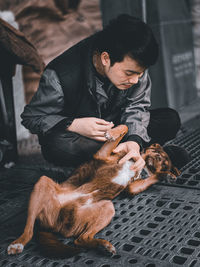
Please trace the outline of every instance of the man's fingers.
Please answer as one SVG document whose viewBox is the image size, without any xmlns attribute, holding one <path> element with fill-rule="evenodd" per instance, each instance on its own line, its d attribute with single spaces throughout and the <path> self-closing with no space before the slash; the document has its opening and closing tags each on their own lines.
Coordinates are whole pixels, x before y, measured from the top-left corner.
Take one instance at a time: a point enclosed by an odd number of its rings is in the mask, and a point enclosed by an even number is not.
<svg viewBox="0 0 200 267">
<path fill-rule="evenodd" d="M 133 165 L 129 168 L 135 171 L 139 171 L 144 168 L 145 164 L 144 160 L 140 157 L 134 164 L 133 162 Z"/>
<path fill-rule="evenodd" d="M 123 164 L 124 163 L 130 159 L 132 158 L 132 153 L 127 153 L 119 162 L 119 164 Z"/>
<path fill-rule="evenodd" d="M 132 164 L 134 165 L 130 167 L 130 169 L 135 171 L 136 172 L 141 171 L 143 168 L 144 167 L 143 164 L 138 165 Z"/>
<path fill-rule="evenodd" d="M 104 132 L 104 133 L 109 130 L 114 126 L 113 124 L 109 124 L 107 125 L 98 125 L 97 128 L 98 130 Z"/>
<path fill-rule="evenodd" d="M 112 122 L 106 121 L 102 119 L 96 118 L 96 120 L 95 120 L 97 124 L 104 125 L 114 124 Z"/>
<path fill-rule="evenodd" d="M 113 153 L 117 153 L 121 151 L 123 146 L 123 144 L 119 144 L 113 151 Z"/>
<path fill-rule="evenodd" d="M 91 136 L 95 137 L 97 136 L 104 137 L 105 137 L 105 133 L 107 132 L 104 131 L 97 131 L 93 132 L 93 135 Z M 107 138 L 106 139 L 107 141 Z"/>
<path fill-rule="evenodd" d="M 92 137 L 92 139 L 99 141 L 100 141 L 104 142 L 108 140 L 104 137 L 102 136 L 94 136 L 96 137 Z"/>
<path fill-rule="evenodd" d="M 119 163 L 123 163 L 122 164 L 126 162 L 127 160 L 134 159 L 132 160 L 137 161 L 139 156 L 137 156 L 139 155 L 133 152 L 130 152 L 126 154 L 119 162 Z"/>
<path fill-rule="evenodd" d="M 96 137 L 105 137 L 105 134 L 104 136 L 105 132 L 101 131 L 95 131 L 93 134 L 94 139 Z"/>
<path fill-rule="evenodd" d="M 121 164 L 125 163 L 128 160 L 133 159 L 134 161 L 131 167 L 129 168 L 132 170 L 136 171 L 140 171 L 145 165 L 145 163 L 141 156 L 138 156 L 138 153 L 137 155 L 134 153 L 130 152 L 124 156 L 119 162 Z"/>
</svg>

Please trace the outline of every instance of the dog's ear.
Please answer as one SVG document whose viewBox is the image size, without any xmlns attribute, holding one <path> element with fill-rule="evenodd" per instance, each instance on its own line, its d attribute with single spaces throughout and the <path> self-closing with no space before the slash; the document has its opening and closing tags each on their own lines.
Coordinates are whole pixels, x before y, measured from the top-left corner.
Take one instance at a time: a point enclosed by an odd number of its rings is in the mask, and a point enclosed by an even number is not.
<svg viewBox="0 0 200 267">
<path fill-rule="evenodd" d="M 178 169 L 177 167 L 176 169 L 176 167 L 172 165 L 171 169 L 171 173 L 175 175 L 176 177 L 180 175 L 181 173 Z"/>
<path fill-rule="evenodd" d="M 162 171 L 156 174 L 158 179 L 158 180 L 162 182 L 162 181 L 166 181 L 170 183 L 174 183 L 172 182 L 176 181 L 176 177 L 177 177 L 175 174 L 170 171 Z"/>
<path fill-rule="evenodd" d="M 169 180 L 169 177 L 171 179 L 175 179 L 176 177 L 172 172 L 168 171 L 161 171 L 157 173 L 156 174 L 156 175 L 158 179 L 158 180 L 162 181 Z"/>
<path fill-rule="evenodd" d="M 159 171 L 161 172 L 157 173 L 157 176 L 160 181 L 164 181 L 164 180 L 169 182 L 173 182 L 177 179 L 175 178 L 181 174 L 181 172 L 174 166 L 172 166 L 170 171 Z"/>
<path fill-rule="evenodd" d="M 181 174 L 181 172 L 177 169 L 179 168 L 174 167 L 176 166 L 171 165 L 171 169 L 170 170 L 168 169 L 167 171 L 167 164 L 166 166 L 166 170 L 164 167 L 162 171 L 161 170 L 161 174 L 163 170 L 163 173 L 164 174 L 165 173 L 168 178 L 171 177 L 171 179 L 177 179 L 175 178 Z"/>
<path fill-rule="evenodd" d="M 152 147 L 156 149 L 159 149 L 163 147 L 161 145 L 157 143 L 153 143 L 150 147 Z"/>
</svg>

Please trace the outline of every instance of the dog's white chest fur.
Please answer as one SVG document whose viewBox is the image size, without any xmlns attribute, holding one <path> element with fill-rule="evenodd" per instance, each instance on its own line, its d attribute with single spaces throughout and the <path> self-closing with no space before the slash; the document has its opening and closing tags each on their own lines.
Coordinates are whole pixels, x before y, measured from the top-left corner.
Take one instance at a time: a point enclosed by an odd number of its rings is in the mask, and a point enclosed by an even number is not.
<svg viewBox="0 0 200 267">
<path fill-rule="evenodd" d="M 116 183 L 123 186 L 127 186 L 127 184 L 128 184 L 132 177 L 134 177 L 135 173 L 134 171 L 130 169 L 130 166 L 134 163 L 131 161 L 126 161 L 123 166 L 121 170 L 119 171 L 117 176 L 116 177 L 112 179 L 112 182 Z"/>
</svg>

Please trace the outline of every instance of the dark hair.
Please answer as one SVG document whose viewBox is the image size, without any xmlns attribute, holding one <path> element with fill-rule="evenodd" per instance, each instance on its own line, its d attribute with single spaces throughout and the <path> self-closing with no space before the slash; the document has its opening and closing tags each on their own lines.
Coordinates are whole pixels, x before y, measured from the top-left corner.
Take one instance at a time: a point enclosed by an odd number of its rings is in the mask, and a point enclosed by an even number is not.
<svg viewBox="0 0 200 267">
<path fill-rule="evenodd" d="M 125 14 L 123 14 L 110 21 L 110 23 L 101 31 L 97 35 L 94 49 L 101 53 L 105 51 L 109 54 L 112 66 L 116 62 L 121 62 L 124 58 L 127 55 L 137 61 L 141 67 L 147 68 L 151 65 L 155 64 L 158 56 L 158 45 L 152 31 L 148 25 L 141 20 L 135 17 Z"/>
</svg>

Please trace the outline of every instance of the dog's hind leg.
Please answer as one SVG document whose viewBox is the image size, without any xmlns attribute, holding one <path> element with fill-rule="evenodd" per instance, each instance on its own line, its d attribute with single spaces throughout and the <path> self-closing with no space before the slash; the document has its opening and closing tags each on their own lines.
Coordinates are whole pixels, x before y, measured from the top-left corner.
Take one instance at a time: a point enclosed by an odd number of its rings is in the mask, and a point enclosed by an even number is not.
<svg viewBox="0 0 200 267">
<path fill-rule="evenodd" d="M 87 222 L 86 219 L 85 220 L 85 226 L 84 230 L 80 235 L 75 241 L 74 243 L 79 246 L 91 249 L 99 249 L 104 252 L 111 255 L 116 253 L 115 247 L 108 241 L 103 239 L 95 238 L 94 239 L 95 234 L 102 230 L 103 229 L 109 224 L 115 213 L 114 207 L 112 202 L 107 200 L 103 200 L 97 203 L 93 204 L 92 204 L 91 208 L 86 208 L 88 209 L 84 211 L 84 218 L 88 218 L 87 219 Z"/>
<path fill-rule="evenodd" d="M 32 239 L 33 233 L 34 224 L 36 219 L 43 209 L 47 209 L 48 205 L 52 205 L 53 207 L 54 202 L 50 200 L 53 198 L 52 193 L 54 189 L 55 191 L 55 186 L 58 186 L 53 180 L 45 176 L 42 176 L 36 184 L 31 194 L 29 202 L 28 212 L 26 224 L 23 234 L 9 245 L 7 250 L 8 254 L 17 254 L 22 252 L 25 245 Z M 51 216 L 51 214 L 48 215 Z"/>
</svg>

